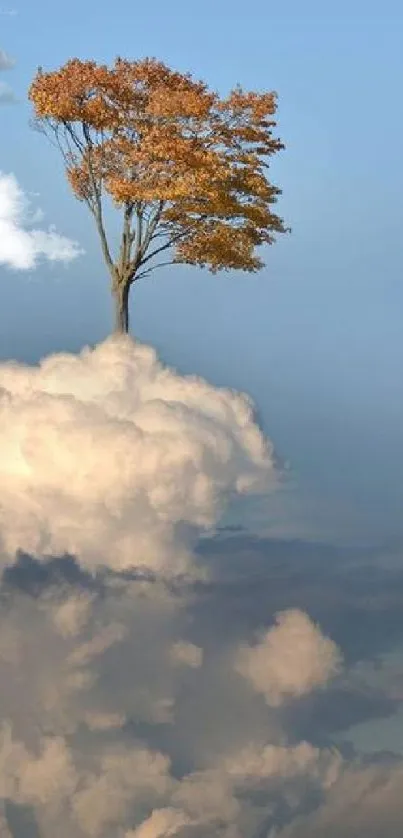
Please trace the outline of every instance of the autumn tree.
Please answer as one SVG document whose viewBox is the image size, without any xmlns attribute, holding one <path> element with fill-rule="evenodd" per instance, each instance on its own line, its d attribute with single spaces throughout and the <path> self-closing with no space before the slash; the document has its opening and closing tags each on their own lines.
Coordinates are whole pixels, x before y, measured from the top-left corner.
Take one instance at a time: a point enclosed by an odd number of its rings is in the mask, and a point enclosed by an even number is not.
<svg viewBox="0 0 403 838">
<path fill-rule="evenodd" d="M 29 97 L 34 107 L 34 123 L 57 143 L 64 160 L 67 176 L 76 198 L 85 203 L 94 218 L 116 305 L 116 332 L 127 332 L 129 327 L 128 300 L 132 285 L 163 265 L 179 262 L 206 267 L 212 272 L 235 269 L 255 272 L 264 265 L 256 250 L 257 246 L 273 243 L 276 234 L 285 232 L 283 221 L 271 209 L 281 191 L 269 182 L 267 172 L 270 158 L 284 146 L 273 136 L 276 94 L 245 92 L 238 85 L 226 99 L 208 89 L 206 84 L 171 69 L 155 59 L 132 61 L 117 58 L 112 67 L 72 58 L 57 71 L 45 72 L 39 69 L 30 87 Z M 112 202 L 121 215 L 121 237 L 114 253 L 105 222 L 105 202 Z"/>
</svg>

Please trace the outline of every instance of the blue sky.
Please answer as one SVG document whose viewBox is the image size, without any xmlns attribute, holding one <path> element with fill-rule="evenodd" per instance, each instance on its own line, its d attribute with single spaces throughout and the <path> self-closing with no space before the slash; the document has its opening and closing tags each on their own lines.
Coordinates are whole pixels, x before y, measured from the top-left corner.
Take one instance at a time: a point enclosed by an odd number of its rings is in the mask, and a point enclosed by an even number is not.
<svg viewBox="0 0 403 838">
<path fill-rule="evenodd" d="M 267 266 L 259 275 L 214 276 L 195 270 L 175 268 L 140 286 L 132 301 L 132 329 L 142 340 L 156 344 L 165 359 L 184 370 L 200 372 L 214 382 L 248 390 L 256 400 L 265 427 L 293 469 L 298 491 L 290 503 L 302 528 L 371 541 L 403 538 L 400 502 L 403 488 L 402 284 L 402 134 L 401 83 L 403 64 L 403 13 L 399 2 L 301 2 L 291 0 L 285 5 L 256 0 L 249 10 L 228 0 L 192 4 L 179 1 L 151 4 L 80 2 L 52 5 L 25 1 L 14 8 L 3 5 L 0 20 L 0 47 L 17 62 L 2 75 L 19 101 L 1 106 L 0 171 L 14 173 L 20 184 L 60 232 L 80 242 L 87 254 L 67 267 L 45 265 L 29 273 L 0 268 L 0 355 L 32 360 L 56 348 L 73 348 L 101 339 L 109 330 L 111 315 L 106 276 L 90 220 L 69 193 L 57 153 L 30 128 L 26 91 L 38 65 L 51 69 L 73 56 L 109 62 L 118 54 L 131 58 L 153 55 L 179 69 L 193 72 L 224 94 L 236 81 L 251 89 L 276 89 L 279 95 L 279 133 L 288 148 L 272 166 L 272 177 L 282 188 L 281 212 L 294 231 L 267 253 Z"/>
<path fill-rule="evenodd" d="M 400 2 L 292 0 L 282 3 L 205 0 L 201 3 L 74 0 L 62 4 L 19 0 L 15 8 L 0 2 L 0 360 L 15 358 L 32 363 L 51 352 L 101 344 L 77 360 L 63 354 L 38 370 L 1 363 L 0 468 L 3 489 L 0 501 L 0 779 L 7 804 L 0 798 L 0 834 L 26 838 L 125 835 L 189 834 L 184 822 L 201 834 L 274 835 L 281 838 L 398 837 L 401 832 L 403 645 L 403 416 L 402 147 L 403 9 Z M 214 527 L 220 498 L 236 490 L 264 459 L 237 395 L 163 372 L 144 346 L 102 343 L 113 322 L 107 275 L 90 217 L 69 191 L 58 154 L 31 126 L 27 90 L 39 64 L 53 70 L 74 56 L 108 62 L 116 57 L 155 56 L 204 80 L 224 94 L 238 82 L 245 88 L 279 92 L 278 131 L 287 148 L 273 163 L 270 177 L 284 190 L 278 209 L 293 232 L 266 251 L 267 265 L 258 275 L 210 273 L 177 266 L 135 286 L 131 309 L 132 332 L 178 370 L 253 395 L 262 426 L 290 467 L 280 490 L 257 500 L 241 498 L 218 527 L 189 550 L 188 535 L 202 520 Z M 23 193 L 44 215 L 36 221 L 44 232 L 52 224 L 59 233 L 24 239 L 25 267 L 34 261 L 33 243 L 48 256 L 76 241 L 86 252 L 66 265 L 42 260 L 35 269 L 12 270 L 24 232 L 9 215 Z M 137 805 L 136 781 L 148 776 L 147 762 L 124 762 L 141 742 L 172 759 L 172 778 L 164 798 L 157 770 L 157 795 Z M 187 586 L 183 571 L 208 570 L 207 584 Z M 196 821 L 181 821 L 181 808 L 196 805 L 202 800 Z M 238 784 L 245 757 L 248 768 L 234 808 L 230 783 Z M 217 437 L 210 430 L 213 416 L 218 417 Z M 150 820 L 134 830 L 151 806 Z"/>
</svg>

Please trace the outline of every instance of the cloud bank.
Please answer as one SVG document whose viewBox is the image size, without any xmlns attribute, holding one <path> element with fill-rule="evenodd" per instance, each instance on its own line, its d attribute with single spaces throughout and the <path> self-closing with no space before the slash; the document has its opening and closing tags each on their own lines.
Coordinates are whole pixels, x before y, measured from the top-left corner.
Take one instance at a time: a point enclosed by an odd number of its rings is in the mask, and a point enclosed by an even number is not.
<svg viewBox="0 0 403 838">
<path fill-rule="evenodd" d="M 256 712 L 256 699 L 231 685 L 233 662 L 231 654 L 221 656 L 220 668 L 229 686 L 213 682 L 211 652 L 204 661 L 203 652 L 186 638 L 189 610 L 187 596 L 171 596 L 166 588 L 116 578 L 80 588 L 75 584 L 49 584 L 40 596 L 7 589 L 0 607 L 0 713 L 2 720 L 0 739 L 0 785 L 6 820 L 10 811 L 29 810 L 31 827 L 42 837 L 123 836 L 207 836 L 218 833 L 227 836 L 254 836 L 263 823 L 276 821 L 278 808 L 289 798 L 296 810 L 307 794 L 325 794 L 339 778 L 343 762 L 337 753 L 305 743 L 287 743 L 279 719 L 273 717 L 261 726 L 259 740 L 251 736 Z M 217 750 L 200 746 L 189 733 L 200 725 L 199 709 L 193 693 L 214 690 L 216 703 L 201 736 L 210 743 L 226 730 L 228 740 Z M 229 721 L 233 703 L 241 703 L 245 727 L 235 735 Z M 187 644 L 187 655 L 172 653 Z"/>
<path fill-rule="evenodd" d="M 27 270 L 35 268 L 40 260 L 69 263 L 83 252 L 77 243 L 59 234 L 51 227 L 46 231 L 31 226 L 37 216 L 30 214 L 30 202 L 18 183 L 14 175 L 0 172 L 0 265 L 17 270 Z"/>
<path fill-rule="evenodd" d="M 151 347 L 113 337 L 93 349 L 47 357 L 35 368 L 12 362 L 0 364 L 0 554 L 3 570 L 0 592 L 0 832 L 4 838 L 212 838 L 281 838 L 378 835 L 398 838 L 402 766 L 395 760 L 372 766 L 345 756 L 331 743 L 298 736 L 298 707 L 320 693 L 322 701 L 348 676 L 339 647 L 305 611 L 295 607 L 262 613 L 259 632 L 254 624 L 211 633 L 208 610 L 199 607 L 213 579 L 207 562 L 193 549 L 197 536 L 213 530 L 233 496 L 276 489 L 273 447 L 255 423 L 253 406 L 245 395 L 213 387 L 200 378 L 180 375 L 162 364 Z"/>
</svg>

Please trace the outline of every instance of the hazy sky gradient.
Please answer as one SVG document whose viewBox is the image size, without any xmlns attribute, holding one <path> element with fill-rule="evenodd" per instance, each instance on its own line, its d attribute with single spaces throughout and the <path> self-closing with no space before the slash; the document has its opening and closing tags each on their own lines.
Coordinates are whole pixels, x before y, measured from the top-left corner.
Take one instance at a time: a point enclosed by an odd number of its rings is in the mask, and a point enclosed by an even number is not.
<svg viewBox="0 0 403 838">
<path fill-rule="evenodd" d="M 403 439 L 402 126 L 403 11 L 399 2 L 304 2 L 238 4 L 224 0 L 110 4 L 92 0 L 53 4 L 23 0 L 15 9 L 0 6 L 0 263 L 11 264 L 27 253 L 29 264 L 44 255 L 44 265 L 24 272 L 0 266 L 0 362 L 11 357 L 31 363 L 57 350 L 101 343 L 92 351 L 46 359 L 40 368 L 0 363 L 0 564 L 0 834 L 6 838 L 107 838 L 160 838 L 164 835 L 287 838 L 399 838 L 402 824 L 403 574 Z M 278 132 L 288 148 L 272 165 L 272 179 L 284 189 L 279 210 L 294 231 L 267 252 L 267 267 L 259 274 L 210 276 L 207 272 L 178 266 L 138 285 L 132 299 L 132 331 L 150 346 L 103 340 L 113 324 L 107 276 L 89 214 L 71 197 L 57 152 L 29 126 L 28 87 L 39 64 L 52 70 L 74 56 L 111 62 L 117 54 L 129 58 L 153 56 L 204 79 L 224 94 L 238 81 L 246 88 L 279 91 Z M 279 491 L 272 447 L 265 444 L 246 402 L 235 393 L 217 391 L 215 384 L 248 391 L 256 401 L 260 423 L 290 468 Z M 265 480 L 275 492 L 256 501 L 242 497 L 222 522 L 221 505 L 227 497 Z M 19 228 L 18 195 L 29 197 L 40 233 Z M 73 253 L 72 239 L 86 252 L 65 266 L 54 259 Z M 166 369 L 166 362 L 182 372 L 200 373 L 208 383 Z"/>
<path fill-rule="evenodd" d="M 223 94 L 238 80 L 246 88 L 277 89 L 279 96 L 278 130 L 288 149 L 272 165 L 272 177 L 284 190 L 279 209 L 294 231 L 268 252 L 267 267 L 259 275 L 215 276 L 196 270 L 172 268 L 136 288 L 132 303 L 132 329 L 140 338 L 157 346 L 165 359 L 185 371 L 198 371 L 213 381 L 248 390 L 257 401 L 263 424 L 294 471 L 296 487 L 287 502 L 294 528 L 313 534 L 325 531 L 347 541 L 353 535 L 368 543 L 403 538 L 401 499 L 403 487 L 402 285 L 402 134 L 401 83 L 403 64 L 403 13 L 399 1 L 327 3 L 291 0 L 285 5 L 256 0 L 251 8 L 224 1 L 135 4 L 126 0 L 114 5 L 73 0 L 64 5 L 25 1 L 16 8 L 17 14 L 0 16 L 0 47 L 17 63 L 1 75 L 20 101 L 1 105 L 0 170 L 13 173 L 45 213 L 45 222 L 81 243 L 87 254 L 67 268 L 46 266 L 30 274 L 0 268 L 0 355 L 33 360 L 54 348 L 77 348 L 87 341 L 98 341 L 108 332 L 111 321 L 106 272 L 99 255 L 95 233 L 84 209 L 70 196 L 59 158 L 43 137 L 30 130 L 26 92 L 38 64 L 50 70 L 73 56 L 109 62 L 118 54 L 131 58 L 152 55 L 203 78 Z"/>
</svg>

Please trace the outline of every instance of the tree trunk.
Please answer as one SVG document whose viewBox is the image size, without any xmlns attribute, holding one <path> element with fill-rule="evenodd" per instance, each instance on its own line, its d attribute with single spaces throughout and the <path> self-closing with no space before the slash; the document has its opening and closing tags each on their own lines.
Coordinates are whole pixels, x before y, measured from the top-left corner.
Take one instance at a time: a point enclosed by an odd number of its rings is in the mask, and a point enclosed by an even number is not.
<svg viewBox="0 0 403 838">
<path fill-rule="evenodd" d="M 125 285 L 117 287 L 113 292 L 115 303 L 115 334 L 127 334 L 129 331 L 129 294 L 130 286 L 128 282 Z"/>
</svg>

